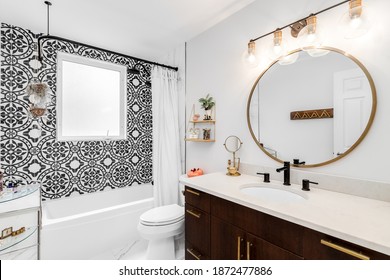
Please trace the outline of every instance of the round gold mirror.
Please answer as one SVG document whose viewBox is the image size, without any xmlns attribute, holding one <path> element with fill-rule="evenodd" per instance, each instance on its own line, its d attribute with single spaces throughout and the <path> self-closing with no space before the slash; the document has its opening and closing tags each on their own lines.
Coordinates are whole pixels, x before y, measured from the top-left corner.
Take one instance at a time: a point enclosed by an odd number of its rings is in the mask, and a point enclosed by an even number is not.
<svg viewBox="0 0 390 280">
<path fill-rule="evenodd" d="M 238 151 L 241 147 L 242 143 L 240 139 L 236 136 L 230 136 L 226 138 L 224 143 L 225 149 L 229 152 L 233 153 Z"/>
<path fill-rule="evenodd" d="M 300 56 L 294 63 L 288 64 L 289 60 L 284 58 L 274 62 L 257 79 L 252 88 L 247 105 L 247 119 L 250 132 L 254 140 L 261 150 L 276 161 L 280 162 L 289 161 L 297 166 L 304 167 L 315 167 L 331 163 L 349 154 L 363 139 L 368 132 L 375 116 L 377 100 L 375 87 L 372 78 L 362 63 L 352 56 L 336 48 L 323 47 L 325 55 L 318 57 L 311 57 L 307 51 L 295 50 L 288 55 Z"/>
</svg>

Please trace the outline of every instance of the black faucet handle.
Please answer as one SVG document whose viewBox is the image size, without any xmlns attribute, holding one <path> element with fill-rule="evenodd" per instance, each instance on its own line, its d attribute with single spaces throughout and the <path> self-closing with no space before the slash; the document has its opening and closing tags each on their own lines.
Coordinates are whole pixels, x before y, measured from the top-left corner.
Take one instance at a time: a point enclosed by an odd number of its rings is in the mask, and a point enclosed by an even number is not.
<svg viewBox="0 0 390 280">
<path fill-rule="evenodd" d="M 305 161 L 301 161 L 298 159 L 293 159 L 293 164 L 296 165 L 304 165 L 305 163 Z"/>
<path fill-rule="evenodd" d="M 263 181 L 267 183 L 271 182 L 270 181 L 270 174 L 268 173 L 257 173 L 257 175 L 263 175 L 264 176 L 264 180 Z"/>
<path fill-rule="evenodd" d="M 302 182 L 302 190 L 305 191 L 310 191 L 310 184 L 314 184 L 318 185 L 318 182 L 313 182 L 306 179 L 303 179 Z"/>
</svg>

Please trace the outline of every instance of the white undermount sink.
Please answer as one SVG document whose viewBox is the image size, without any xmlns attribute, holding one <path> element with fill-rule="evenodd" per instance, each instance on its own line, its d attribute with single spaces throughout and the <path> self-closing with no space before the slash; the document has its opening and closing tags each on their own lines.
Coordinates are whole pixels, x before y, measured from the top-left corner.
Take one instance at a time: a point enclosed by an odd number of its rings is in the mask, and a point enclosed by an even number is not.
<svg viewBox="0 0 390 280">
<path fill-rule="evenodd" d="M 275 185 L 268 185 L 264 184 L 257 184 L 243 185 L 240 190 L 242 193 L 252 197 L 257 197 L 266 200 L 278 202 L 296 202 L 303 201 L 307 199 L 307 195 L 303 192 L 301 193 L 292 189 L 288 189 L 288 186 L 284 187 L 279 187 Z"/>
</svg>

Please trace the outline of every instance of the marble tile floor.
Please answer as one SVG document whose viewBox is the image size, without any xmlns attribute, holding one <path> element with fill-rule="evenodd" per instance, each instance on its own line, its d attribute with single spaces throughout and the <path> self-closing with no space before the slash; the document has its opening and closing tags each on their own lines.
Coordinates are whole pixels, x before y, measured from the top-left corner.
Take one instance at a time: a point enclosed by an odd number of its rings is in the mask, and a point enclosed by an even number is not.
<svg viewBox="0 0 390 280">
<path fill-rule="evenodd" d="M 142 260 L 146 259 L 146 253 L 148 241 L 140 239 L 130 243 L 126 244 L 122 247 L 113 249 L 105 252 L 101 254 L 95 256 L 92 260 Z M 176 246 L 176 260 L 184 260 L 185 253 L 184 252 L 184 242 L 180 241 L 177 241 Z"/>
</svg>

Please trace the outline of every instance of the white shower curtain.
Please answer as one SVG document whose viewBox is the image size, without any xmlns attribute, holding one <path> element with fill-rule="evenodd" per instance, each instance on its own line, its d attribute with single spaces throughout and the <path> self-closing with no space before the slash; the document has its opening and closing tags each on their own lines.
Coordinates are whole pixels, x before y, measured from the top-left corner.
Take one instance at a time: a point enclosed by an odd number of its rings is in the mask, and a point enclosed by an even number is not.
<svg viewBox="0 0 390 280">
<path fill-rule="evenodd" d="M 155 206 L 160 206 L 179 203 L 179 177 L 181 173 L 180 156 L 179 121 L 179 100 L 177 86 L 177 72 L 166 68 L 155 66 L 152 70 L 152 104 L 153 126 L 153 168 L 154 196 Z"/>
</svg>

